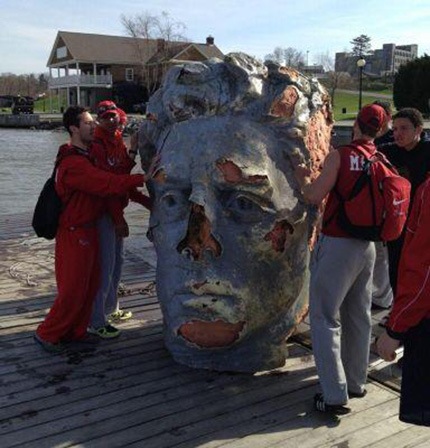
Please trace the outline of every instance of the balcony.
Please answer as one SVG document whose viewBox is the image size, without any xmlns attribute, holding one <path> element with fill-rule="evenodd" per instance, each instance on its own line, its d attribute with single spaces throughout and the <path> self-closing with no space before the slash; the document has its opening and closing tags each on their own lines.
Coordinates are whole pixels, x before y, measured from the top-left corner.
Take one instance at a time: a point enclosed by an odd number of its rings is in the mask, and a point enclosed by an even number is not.
<svg viewBox="0 0 430 448">
<path fill-rule="evenodd" d="M 74 87 L 90 87 L 111 88 L 112 84 L 112 74 L 100 75 L 85 74 L 83 75 L 70 75 L 59 77 L 53 77 L 49 78 L 48 84 L 48 88 L 52 89 Z"/>
</svg>

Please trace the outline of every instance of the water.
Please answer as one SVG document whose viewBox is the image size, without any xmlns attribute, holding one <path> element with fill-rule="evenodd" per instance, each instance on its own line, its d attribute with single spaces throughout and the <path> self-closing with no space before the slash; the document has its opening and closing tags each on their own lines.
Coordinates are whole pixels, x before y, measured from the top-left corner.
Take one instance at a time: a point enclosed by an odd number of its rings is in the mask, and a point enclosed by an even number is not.
<svg viewBox="0 0 430 448">
<path fill-rule="evenodd" d="M 68 133 L 61 131 L 44 131 L 17 129 L 0 129 L 0 212 L 0 216 L 9 215 L 17 213 L 32 211 L 43 184 L 52 172 L 59 145 L 68 140 Z"/>
</svg>

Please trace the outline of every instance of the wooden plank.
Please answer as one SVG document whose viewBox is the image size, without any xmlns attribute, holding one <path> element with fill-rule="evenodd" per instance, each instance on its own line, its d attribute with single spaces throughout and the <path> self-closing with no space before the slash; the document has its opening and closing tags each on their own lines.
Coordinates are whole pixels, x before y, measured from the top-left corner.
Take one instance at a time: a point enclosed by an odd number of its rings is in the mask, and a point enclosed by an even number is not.
<svg viewBox="0 0 430 448">
<path fill-rule="evenodd" d="M 310 444 L 316 447 L 321 447 L 327 434 L 331 434 L 337 426 L 343 426 L 346 419 L 354 415 L 360 415 L 367 412 L 370 400 L 373 407 L 397 400 L 389 391 L 379 388 L 373 384 L 368 384 L 371 400 L 367 397 L 351 402 L 352 414 L 336 418 L 314 411 L 312 405 L 312 395 L 316 390 L 302 398 L 301 406 L 294 406 L 289 410 L 277 411 L 253 420 L 248 426 L 248 435 L 237 434 L 235 427 L 230 430 L 228 440 L 222 430 L 216 434 L 212 434 L 212 441 L 198 445 L 201 447 L 208 448 L 222 447 L 235 448 L 245 448 L 252 447 L 265 448 L 274 446 L 301 447 L 306 447 Z"/>
<path fill-rule="evenodd" d="M 254 376 L 242 374 L 219 374 L 212 372 L 206 372 L 206 381 L 195 382 L 186 387 L 164 391 L 164 400 L 158 405 L 147 408 L 146 402 L 137 397 L 132 397 L 118 405 L 114 406 L 98 407 L 86 416 L 85 425 L 82 425 L 82 418 L 79 414 L 75 419 L 72 415 L 63 420 L 51 421 L 49 426 L 43 434 L 43 438 L 37 446 L 52 446 L 58 443 L 64 438 L 81 442 L 90 439 L 93 446 L 99 446 L 98 441 L 91 439 L 98 434 L 110 434 L 109 438 L 99 443 L 104 446 L 122 446 L 130 441 L 131 433 L 124 429 L 139 425 L 144 425 L 139 430 L 138 435 L 142 430 L 146 437 L 151 434 L 156 435 L 163 433 L 172 424 L 176 425 L 178 421 L 207 418 L 217 414 L 221 411 L 232 411 L 237 407 L 242 407 L 250 401 L 258 401 L 265 400 L 268 394 L 272 396 L 278 396 L 296 387 L 295 378 L 309 377 L 309 372 L 303 369 L 300 361 L 288 370 L 288 381 L 281 381 L 281 375 Z M 24 437 L 25 431 L 20 431 L 18 438 Z M 54 431 L 58 433 L 51 436 L 47 434 Z M 313 384 L 316 379 L 314 372 L 312 378 Z M 26 446 L 21 439 L 19 446 Z M 122 422 L 119 421 L 118 416 L 122 416 Z M 38 433 L 44 428 L 39 428 Z"/>
</svg>

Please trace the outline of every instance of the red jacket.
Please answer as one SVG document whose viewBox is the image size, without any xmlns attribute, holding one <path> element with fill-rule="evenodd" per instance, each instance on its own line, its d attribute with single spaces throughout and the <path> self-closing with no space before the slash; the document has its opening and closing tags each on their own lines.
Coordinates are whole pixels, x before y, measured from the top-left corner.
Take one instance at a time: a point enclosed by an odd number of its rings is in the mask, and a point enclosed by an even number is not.
<svg viewBox="0 0 430 448">
<path fill-rule="evenodd" d="M 401 339 L 404 333 L 417 325 L 424 319 L 430 318 L 430 177 L 417 189 L 408 221 L 405 239 L 399 264 L 397 293 L 389 319 L 387 330 L 390 336 Z"/>
<path fill-rule="evenodd" d="M 95 130 L 94 137 L 90 150 L 91 158 L 94 162 L 95 166 L 106 171 L 117 174 L 128 174 L 136 164 L 129 156 L 120 131 L 118 131 L 113 135 L 109 134 L 102 128 L 98 126 Z M 139 203 L 149 209 L 151 206 L 151 202 L 149 198 L 134 188 L 120 198 L 111 198 L 106 203 L 106 207 L 115 224 L 121 224 L 124 220 L 123 211 L 130 199 L 135 202 Z"/>
<path fill-rule="evenodd" d="M 117 175 L 106 172 L 93 166 L 88 156 L 88 152 L 65 143 L 60 147 L 57 158 L 58 167 L 56 173 L 56 190 L 62 201 L 67 205 L 60 218 L 60 227 L 81 226 L 95 223 L 105 209 L 105 203 L 101 198 L 120 196 L 135 188 L 144 186 L 144 178 L 143 174 L 125 175 Z"/>
</svg>

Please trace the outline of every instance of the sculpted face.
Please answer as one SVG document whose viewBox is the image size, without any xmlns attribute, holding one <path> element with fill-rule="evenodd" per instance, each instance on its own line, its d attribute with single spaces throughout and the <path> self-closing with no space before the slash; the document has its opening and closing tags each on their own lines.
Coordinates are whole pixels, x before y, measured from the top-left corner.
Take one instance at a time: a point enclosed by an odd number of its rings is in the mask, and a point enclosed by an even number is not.
<svg viewBox="0 0 430 448">
<path fill-rule="evenodd" d="M 165 342 L 176 361 L 194 367 L 226 371 L 252 372 L 283 366 L 286 356 L 286 339 L 307 312 L 309 246 L 315 230 L 317 211 L 303 202 L 294 173 L 296 163 L 306 163 L 314 172 L 318 169 L 329 147 L 331 118 L 323 90 L 294 71 L 275 69 L 271 75 L 265 67 L 245 55 L 235 55 L 230 62 L 213 61 L 206 64 L 193 64 L 170 71 L 164 85 L 149 102 L 151 117 L 140 129 L 140 153 L 145 168 L 155 153 L 160 155 L 159 169 L 148 187 L 154 203 L 151 213 L 149 235 L 157 251 L 157 292 L 163 313 Z"/>
<path fill-rule="evenodd" d="M 162 151 L 160 169 L 152 185 L 155 199 L 150 225 L 158 257 L 157 274 L 157 292 L 163 310 L 167 346 L 177 357 L 186 357 L 191 365 L 234 370 L 247 359 L 246 370 L 258 370 L 262 365 L 277 366 L 285 359 L 283 340 L 295 323 L 297 310 L 305 306 L 306 275 L 308 256 L 308 229 L 305 206 L 300 203 L 286 174 L 293 172 L 288 160 L 282 157 L 276 137 L 262 127 L 243 119 L 231 119 L 216 117 L 177 124 L 170 133 Z M 231 358 L 227 363 L 225 353 L 219 349 L 227 349 Z"/>
</svg>

